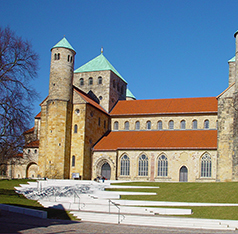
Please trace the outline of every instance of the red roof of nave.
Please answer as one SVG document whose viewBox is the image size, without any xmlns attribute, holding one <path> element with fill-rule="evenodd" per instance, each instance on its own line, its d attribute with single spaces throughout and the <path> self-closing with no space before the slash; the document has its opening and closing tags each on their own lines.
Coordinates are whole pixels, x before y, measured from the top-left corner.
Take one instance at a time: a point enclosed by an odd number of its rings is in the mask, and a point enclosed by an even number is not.
<svg viewBox="0 0 238 234">
<path fill-rule="evenodd" d="M 111 132 L 106 136 L 101 139 L 94 147 L 94 151 L 102 151 L 122 149 L 165 149 L 163 150 L 170 149 L 217 149 L 217 130 L 168 130 L 166 131 L 115 131 Z"/>
<path fill-rule="evenodd" d="M 110 114 L 111 116 L 130 115 L 137 115 L 160 114 L 177 114 L 200 113 L 217 113 L 218 106 L 216 97 L 206 97 L 204 98 L 186 98 L 164 99 L 138 100 L 127 100 L 129 101 L 122 100 L 117 103 L 113 109 Z"/>
</svg>

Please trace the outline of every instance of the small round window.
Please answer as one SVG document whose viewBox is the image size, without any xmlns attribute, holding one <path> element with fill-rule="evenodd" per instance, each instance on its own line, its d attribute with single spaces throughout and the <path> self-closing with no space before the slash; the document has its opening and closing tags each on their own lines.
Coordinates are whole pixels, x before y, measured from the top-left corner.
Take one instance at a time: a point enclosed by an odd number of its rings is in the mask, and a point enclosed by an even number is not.
<svg viewBox="0 0 238 234">
<path fill-rule="evenodd" d="M 79 114 L 80 112 L 79 108 L 78 110 L 77 108 L 75 111 L 75 114 Z"/>
</svg>

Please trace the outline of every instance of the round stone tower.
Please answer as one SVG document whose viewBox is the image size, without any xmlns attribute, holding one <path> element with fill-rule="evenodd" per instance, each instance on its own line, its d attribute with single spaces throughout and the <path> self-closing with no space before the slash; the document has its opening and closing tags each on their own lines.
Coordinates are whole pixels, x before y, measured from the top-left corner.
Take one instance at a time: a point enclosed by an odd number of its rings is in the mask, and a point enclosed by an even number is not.
<svg viewBox="0 0 238 234">
<path fill-rule="evenodd" d="M 49 95 L 46 101 L 41 104 L 41 131 L 39 155 L 38 161 L 39 169 L 39 176 L 43 177 L 63 179 L 69 179 L 70 163 L 70 152 L 71 136 L 72 114 L 72 97 L 73 95 L 72 84 L 74 69 L 74 57 L 76 53 L 67 40 L 64 38 L 54 46 L 51 50 L 50 80 L 49 83 Z"/>
<path fill-rule="evenodd" d="M 49 99 L 47 100 L 58 100 L 71 101 L 72 95 L 72 84 L 74 68 L 74 58 L 76 53 L 72 47 L 66 39 L 67 38 L 64 38 L 54 46 L 51 50 L 51 63 L 50 70 L 49 93 Z"/>
</svg>

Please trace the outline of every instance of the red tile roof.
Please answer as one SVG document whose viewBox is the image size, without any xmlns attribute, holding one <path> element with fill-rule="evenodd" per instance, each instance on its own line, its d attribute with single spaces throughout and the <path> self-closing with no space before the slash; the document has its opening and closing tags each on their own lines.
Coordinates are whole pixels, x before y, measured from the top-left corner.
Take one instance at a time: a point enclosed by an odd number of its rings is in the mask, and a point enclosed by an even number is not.
<svg viewBox="0 0 238 234">
<path fill-rule="evenodd" d="M 39 148 L 39 140 L 35 140 L 35 141 L 30 142 L 26 144 L 25 144 L 24 148 Z"/>
<path fill-rule="evenodd" d="M 91 97 L 81 90 L 74 86 L 73 89 L 74 87 L 74 89 L 85 101 L 93 106 L 98 109 L 102 111 L 108 115 L 108 114 L 105 109 L 101 107 L 98 103 L 91 99 Z"/>
<path fill-rule="evenodd" d="M 39 112 L 35 117 L 35 119 L 40 119 L 41 117 L 41 112 Z"/>
<path fill-rule="evenodd" d="M 25 131 L 23 134 L 26 134 L 34 132 L 34 127 L 33 127 L 30 129 Z"/>
<path fill-rule="evenodd" d="M 177 114 L 200 113 L 217 113 L 218 106 L 216 97 L 206 97 L 204 98 L 187 98 L 165 99 L 141 100 L 127 100 L 129 101 L 123 100 L 118 102 L 111 112 L 111 116 L 130 115 L 166 114 Z"/>
<path fill-rule="evenodd" d="M 101 139 L 94 147 L 94 151 L 102 151 L 122 149 L 217 149 L 217 130 L 168 130 L 166 131 L 117 131 L 111 132 L 106 136 Z"/>
</svg>

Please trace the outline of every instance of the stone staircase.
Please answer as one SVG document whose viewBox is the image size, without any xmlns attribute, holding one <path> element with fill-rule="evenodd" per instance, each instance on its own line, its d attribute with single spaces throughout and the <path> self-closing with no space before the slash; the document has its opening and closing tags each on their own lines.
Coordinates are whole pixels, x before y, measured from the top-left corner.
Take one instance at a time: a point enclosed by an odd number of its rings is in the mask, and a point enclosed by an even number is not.
<svg viewBox="0 0 238 234">
<path fill-rule="evenodd" d="M 216 204 L 205 204 L 164 202 L 154 201 L 144 201 L 120 200 L 120 194 L 136 194 L 151 195 L 156 193 L 123 192 L 119 191 L 105 191 L 105 188 L 119 188 L 120 186 L 115 185 L 111 186 L 109 180 L 105 183 L 99 183 L 91 181 L 56 180 L 46 180 L 48 181 L 30 182 L 26 185 L 22 185 L 16 188 L 17 192 L 21 193 L 29 199 L 37 200 L 43 207 L 51 207 L 59 209 L 69 210 L 74 216 L 83 221 L 105 223 L 117 223 L 129 225 L 135 225 L 161 227 L 187 228 L 196 229 L 227 230 L 234 230 L 238 229 L 238 221 L 232 220 L 218 220 L 202 219 L 175 217 L 170 217 L 169 215 L 191 215 L 193 210 L 189 209 L 169 208 L 169 206 L 211 206 Z M 217 204 L 218 205 L 238 205 L 238 204 Z M 122 188 L 128 187 L 130 186 L 123 186 Z M 160 206 L 164 208 L 156 208 Z"/>
</svg>

